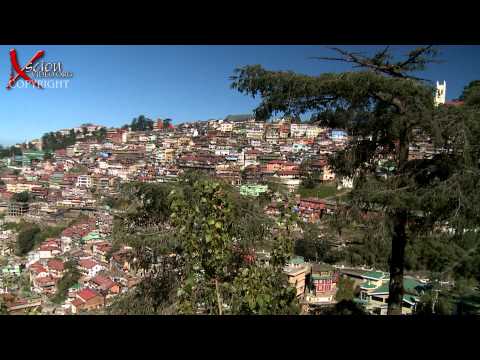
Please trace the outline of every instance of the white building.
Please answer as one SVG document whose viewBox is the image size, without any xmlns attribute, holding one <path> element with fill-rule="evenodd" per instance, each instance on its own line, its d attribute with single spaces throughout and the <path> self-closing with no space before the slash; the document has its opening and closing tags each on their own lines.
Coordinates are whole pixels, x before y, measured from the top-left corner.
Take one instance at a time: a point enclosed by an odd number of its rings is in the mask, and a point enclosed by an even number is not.
<svg viewBox="0 0 480 360">
<path fill-rule="evenodd" d="M 264 123 L 251 123 L 253 124 L 249 124 L 246 130 L 246 137 L 250 139 L 263 140 L 264 134 Z"/>
<path fill-rule="evenodd" d="M 290 125 L 290 132 L 292 137 L 305 137 L 308 129 L 310 128 L 310 125 L 308 124 L 299 124 L 295 123 Z"/>
<path fill-rule="evenodd" d="M 90 175 L 79 175 L 77 179 L 76 186 L 82 188 L 90 188 L 92 185 L 92 179 Z"/>
<path fill-rule="evenodd" d="M 435 106 L 437 106 L 440 104 L 445 104 L 446 98 L 446 81 L 443 81 L 443 84 L 440 84 L 437 80 L 436 85 L 436 92 L 434 102 Z"/>
<path fill-rule="evenodd" d="M 224 122 L 220 124 L 219 131 L 224 132 L 229 132 L 233 131 L 233 123 L 228 122 Z"/>
<path fill-rule="evenodd" d="M 314 125 L 310 125 L 312 126 L 307 127 L 306 133 L 306 137 L 309 138 L 314 138 L 318 137 L 321 132 L 322 134 L 322 128 L 319 127 Z"/>
<path fill-rule="evenodd" d="M 328 166 L 326 166 L 323 168 L 322 181 L 330 181 L 335 180 L 335 174 L 332 169 Z"/>
</svg>

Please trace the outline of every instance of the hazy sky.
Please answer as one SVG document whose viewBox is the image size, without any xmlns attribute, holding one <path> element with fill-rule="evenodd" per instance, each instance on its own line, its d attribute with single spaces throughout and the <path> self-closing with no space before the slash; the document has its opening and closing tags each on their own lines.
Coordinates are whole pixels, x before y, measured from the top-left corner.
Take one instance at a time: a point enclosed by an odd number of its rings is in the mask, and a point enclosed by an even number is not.
<svg viewBox="0 0 480 360">
<path fill-rule="evenodd" d="M 0 45 L 0 144 L 7 145 L 40 137 L 45 132 L 76 126 L 88 122 L 109 126 L 121 126 L 141 114 L 154 119 L 168 117 L 173 119 L 174 123 L 224 117 L 229 114 L 250 113 L 260 101 L 243 95 L 231 89 L 229 77 L 236 67 L 251 64 L 260 64 L 271 70 L 289 70 L 314 75 L 324 72 L 343 71 L 349 69 L 348 64 L 312 60 L 312 56 L 333 55 L 331 51 L 321 46 L 98 46 L 28 46 Z M 67 89 L 51 89 L 15 88 L 7 91 L 6 87 L 11 69 L 9 54 L 11 47 L 17 50 L 20 66 L 24 66 L 37 50 L 45 50 L 43 61 L 63 61 L 64 70 L 75 73 Z M 439 46 L 444 63 L 433 65 L 421 75 L 429 80 L 447 80 L 447 99 L 457 98 L 465 85 L 471 80 L 480 79 L 480 46 Z M 343 48 L 370 53 L 381 46 L 356 46 L 342 46 Z M 394 51 L 401 54 L 415 46 L 394 46 Z"/>
</svg>

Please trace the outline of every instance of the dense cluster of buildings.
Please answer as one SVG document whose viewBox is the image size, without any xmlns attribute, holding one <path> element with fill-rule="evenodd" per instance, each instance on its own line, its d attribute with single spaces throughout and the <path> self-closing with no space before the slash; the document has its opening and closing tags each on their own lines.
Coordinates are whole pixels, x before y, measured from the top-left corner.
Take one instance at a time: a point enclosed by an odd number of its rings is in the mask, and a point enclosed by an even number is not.
<svg viewBox="0 0 480 360">
<path fill-rule="evenodd" d="M 304 312 L 308 313 L 324 307 L 328 307 L 337 302 L 336 294 L 340 277 L 348 278 L 351 282 L 354 293 L 354 301 L 368 313 L 375 315 L 386 315 L 388 306 L 389 282 L 389 274 L 384 272 L 371 269 L 351 269 L 319 263 L 308 263 L 301 257 L 293 257 L 285 268 L 285 272 L 288 276 L 289 283 L 296 288 L 296 293 L 302 305 Z M 428 281 L 406 276 L 404 280 L 404 292 L 402 307 L 402 313 L 406 315 L 412 314 L 421 297 L 428 287 Z"/>
<path fill-rule="evenodd" d="M 242 194 L 256 196 L 265 191 L 265 184 L 269 182 L 282 184 L 292 192 L 299 188 L 306 169 L 301 169 L 302 162 L 309 160 L 309 171 L 318 171 L 321 181 L 330 182 L 335 180 L 335 175 L 327 165 L 326 156 L 344 147 L 348 138 L 344 132 L 323 128 L 313 124 L 293 123 L 288 119 L 279 119 L 271 123 L 258 122 L 250 116 L 230 116 L 223 120 L 190 123 L 164 128 L 162 120 L 156 121 L 153 131 L 132 131 L 118 128 L 106 129 L 104 139 L 99 139 L 88 134 L 99 129 L 98 125 L 91 125 L 73 145 L 56 151 L 46 159 L 40 143 L 35 149 L 24 150 L 22 155 L 2 159 L 3 164 L 12 170 L 0 172 L 0 207 L 11 217 L 25 216 L 53 223 L 67 209 L 92 209 L 97 206 L 98 194 L 115 194 L 120 183 L 131 181 L 154 182 L 174 182 L 182 172 L 189 170 L 201 170 L 241 188 Z M 12 200 L 13 195 L 27 191 L 34 197 L 34 201 L 27 204 L 20 204 Z M 68 134 L 71 129 L 61 130 Z"/>
<path fill-rule="evenodd" d="M 283 185 L 289 192 L 295 192 L 309 173 L 317 173 L 319 182 L 334 183 L 340 188 L 352 188 L 352 179 L 338 179 L 327 163 L 327 156 L 345 147 L 349 139 L 345 132 L 321 127 L 315 124 L 293 122 L 288 118 L 277 119 L 271 122 L 259 122 L 249 115 L 234 115 L 224 119 L 181 124 L 175 127 L 165 125 L 159 118 L 151 131 L 132 131 L 127 128 L 106 128 L 102 139 L 91 135 L 102 126 L 91 125 L 83 129 L 63 129 L 62 134 L 80 133 L 74 144 L 50 153 L 45 150 L 42 141 L 32 141 L 21 155 L 0 159 L 0 212 L 4 218 L 1 222 L 17 222 L 23 220 L 44 225 L 68 224 L 59 237 L 47 239 L 27 255 L 27 259 L 15 257 L 11 243 L 15 241 L 15 231 L 0 229 L 0 247 L 2 258 L 8 260 L 2 267 L 2 276 L 28 276 L 32 299 L 18 298 L 12 300 L 11 309 L 18 310 L 38 306 L 38 301 L 44 302 L 56 292 L 58 283 L 67 270 L 65 265 L 74 261 L 81 274 L 80 280 L 68 292 L 66 300 L 55 309 L 56 313 L 77 313 L 103 307 L 117 295 L 134 286 L 139 279 L 130 266 L 131 256 L 129 247 L 113 252 L 111 243 L 112 215 L 108 206 L 101 206 L 101 197 L 117 194 L 121 183 L 132 181 L 149 182 L 175 182 L 179 175 L 188 170 L 202 170 L 237 187 L 243 196 L 259 196 L 269 191 L 269 184 L 275 183 Z M 335 269 L 318 264 L 308 264 L 297 258 L 285 270 L 306 307 L 333 303 L 339 272 Z M 301 198 L 298 194 L 296 210 L 305 221 L 316 222 L 330 209 L 328 201 L 313 197 Z M 2 294 L 14 293 L 15 288 L 8 285 L 3 281 L 0 285 Z M 278 209 L 273 202 L 264 209 L 269 215 L 275 215 Z M 365 301 L 377 301 L 381 294 L 371 293 L 361 299 Z M 18 201 L 16 194 L 29 192 L 29 201 Z M 384 285 L 382 281 L 376 283 L 380 291 Z"/>
</svg>

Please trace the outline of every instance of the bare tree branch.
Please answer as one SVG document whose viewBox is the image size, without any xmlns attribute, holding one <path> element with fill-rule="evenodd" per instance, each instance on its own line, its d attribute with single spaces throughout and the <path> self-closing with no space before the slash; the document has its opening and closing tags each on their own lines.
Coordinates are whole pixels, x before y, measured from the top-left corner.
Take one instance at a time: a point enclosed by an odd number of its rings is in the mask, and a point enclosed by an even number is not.
<svg viewBox="0 0 480 360">
<path fill-rule="evenodd" d="M 409 53 L 407 59 L 399 62 L 391 63 L 387 60 L 391 57 L 389 55 L 390 47 L 388 46 L 384 49 L 372 57 L 367 57 L 359 53 L 350 52 L 334 47 L 326 47 L 338 53 L 342 56 L 340 57 L 310 57 L 313 59 L 321 60 L 346 62 L 354 65 L 354 67 L 367 68 L 375 72 L 383 73 L 393 77 L 404 78 L 422 81 L 427 81 L 429 80 L 406 74 L 409 72 L 413 71 L 417 68 L 422 68 L 426 63 L 440 62 L 433 59 L 428 58 L 431 54 L 433 46 L 429 45 L 430 46 L 423 47 Z"/>
</svg>

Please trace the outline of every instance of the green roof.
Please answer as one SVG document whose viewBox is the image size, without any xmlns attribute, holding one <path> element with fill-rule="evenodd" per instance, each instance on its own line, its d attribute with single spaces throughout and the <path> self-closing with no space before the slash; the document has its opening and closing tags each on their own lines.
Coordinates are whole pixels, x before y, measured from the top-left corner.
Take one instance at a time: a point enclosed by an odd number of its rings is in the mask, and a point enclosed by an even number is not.
<svg viewBox="0 0 480 360">
<path fill-rule="evenodd" d="M 411 295 L 409 295 L 408 294 L 403 296 L 403 301 L 407 302 L 408 303 L 413 305 L 414 304 L 419 301 L 419 298 Z"/>
<path fill-rule="evenodd" d="M 382 280 L 386 278 L 386 273 L 379 271 L 368 271 L 363 274 L 363 277 L 372 279 L 377 280 Z"/>
<path fill-rule="evenodd" d="M 387 283 L 385 283 L 383 284 L 370 293 L 370 295 L 375 294 L 388 294 L 389 292 L 389 284 Z"/>
<path fill-rule="evenodd" d="M 86 241 L 100 239 L 100 235 L 99 235 L 98 231 L 93 231 L 91 232 L 82 238 L 82 240 Z"/>
<path fill-rule="evenodd" d="M 304 257 L 298 256 L 296 257 L 294 257 L 290 259 L 289 264 L 296 264 L 294 265 L 303 264 L 305 262 Z"/>
<path fill-rule="evenodd" d="M 418 294 L 425 289 L 425 284 L 424 284 L 413 278 L 408 277 L 404 277 L 404 283 L 403 281 L 405 291 L 409 293 Z"/>
<path fill-rule="evenodd" d="M 361 286 L 360 287 L 364 289 L 375 289 L 377 287 L 374 283 L 373 285 L 369 280 L 367 283 L 361 284 Z"/>
<path fill-rule="evenodd" d="M 404 277 L 404 287 L 405 293 L 404 298 L 409 297 L 415 298 L 415 295 L 420 295 L 421 291 L 424 289 L 425 285 L 416 280 L 415 279 L 406 277 L 405 279 Z M 389 292 L 389 283 L 385 283 L 370 293 L 371 294 L 388 294 Z M 363 283 L 360 287 L 364 287 Z"/>
</svg>

